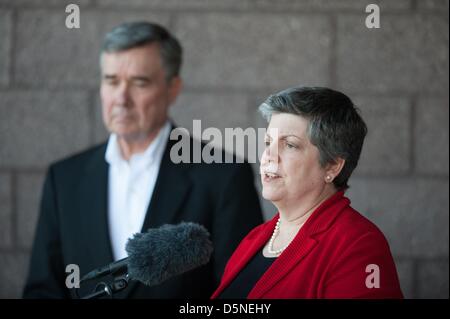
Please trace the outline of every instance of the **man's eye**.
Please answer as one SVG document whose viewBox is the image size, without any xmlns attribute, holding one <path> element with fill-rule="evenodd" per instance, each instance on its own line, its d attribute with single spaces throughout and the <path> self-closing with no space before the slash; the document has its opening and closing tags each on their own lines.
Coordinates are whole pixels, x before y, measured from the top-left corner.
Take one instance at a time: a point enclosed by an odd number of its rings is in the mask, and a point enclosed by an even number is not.
<svg viewBox="0 0 450 319">
<path fill-rule="evenodd" d="M 134 84 L 139 87 L 144 87 L 148 85 L 149 83 L 149 81 L 145 80 L 137 80 L 133 82 L 135 83 Z"/>
<path fill-rule="evenodd" d="M 264 141 L 265 146 L 270 146 L 270 141 Z"/>
<path fill-rule="evenodd" d="M 105 83 L 109 85 L 116 85 L 118 83 L 116 79 L 109 78 L 105 78 L 104 80 L 104 84 Z"/>
<path fill-rule="evenodd" d="M 139 81 L 135 82 L 136 86 L 141 87 L 142 87 L 146 86 L 147 83 L 142 81 Z"/>
</svg>

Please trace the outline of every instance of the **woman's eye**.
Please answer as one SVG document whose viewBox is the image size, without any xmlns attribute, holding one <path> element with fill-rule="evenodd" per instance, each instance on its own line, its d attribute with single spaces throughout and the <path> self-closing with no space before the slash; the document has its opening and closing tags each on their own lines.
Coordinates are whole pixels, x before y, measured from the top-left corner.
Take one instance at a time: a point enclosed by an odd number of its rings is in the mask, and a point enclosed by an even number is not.
<svg viewBox="0 0 450 319">
<path fill-rule="evenodd" d="M 265 141 L 264 143 L 266 147 L 270 146 L 270 141 Z"/>
<path fill-rule="evenodd" d="M 297 148 L 297 146 L 293 144 L 289 143 L 286 143 L 287 147 L 288 148 L 293 149 Z"/>
</svg>

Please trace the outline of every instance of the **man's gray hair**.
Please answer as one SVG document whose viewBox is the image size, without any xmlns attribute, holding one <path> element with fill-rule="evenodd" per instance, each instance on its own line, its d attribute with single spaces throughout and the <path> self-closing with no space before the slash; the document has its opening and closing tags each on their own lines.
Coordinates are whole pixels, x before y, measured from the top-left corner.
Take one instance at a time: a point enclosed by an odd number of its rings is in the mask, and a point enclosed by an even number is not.
<svg viewBox="0 0 450 319">
<path fill-rule="evenodd" d="M 312 144 L 318 148 L 320 156 L 319 161 L 323 168 L 327 163 L 334 163 L 337 158 L 345 159 L 345 163 L 340 173 L 332 182 L 338 190 L 348 188 L 347 182 L 358 163 L 365 137 L 367 133 L 367 127 L 350 98 L 340 92 L 321 87 L 300 87 L 298 88 L 291 88 L 270 96 L 258 108 L 266 120 L 270 121 L 272 114 L 287 113 L 301 116 L 308 120 L 308 136 Z"/>
<path fill-rule="evenodd" d="M 153 43 L 158 43 L 160 46 L 160 51 L 162 60 L 166 73 L 166 79 L 169 80 L 176 76 L 179 76 L 182 62 L 182 48 L 178 40 L 163 27 L 157 24 L 148 22 L 133 22 L 131 23 L 125 23 L 116 27 L 106 35 L 103 44 L 101 51 L 101 54 L 105 53 L 118 52 Z"/>
</svg>

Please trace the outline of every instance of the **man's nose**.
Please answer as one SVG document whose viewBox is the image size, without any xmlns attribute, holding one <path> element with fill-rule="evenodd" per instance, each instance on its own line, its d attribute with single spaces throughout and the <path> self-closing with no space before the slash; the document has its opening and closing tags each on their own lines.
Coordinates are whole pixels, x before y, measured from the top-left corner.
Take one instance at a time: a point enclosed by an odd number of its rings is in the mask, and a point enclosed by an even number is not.
<svg viewBox="0 0 450 319">
<path fill-rule="evenodd" d="M 119 104 L 124 106 L 128 106 L 130 101 L 130 94 L 128 85 L 125 83 L 121 83 L 117 88 L 116 92 L 115 93 L 115 100 L 116 104 Z"/>
</svg>

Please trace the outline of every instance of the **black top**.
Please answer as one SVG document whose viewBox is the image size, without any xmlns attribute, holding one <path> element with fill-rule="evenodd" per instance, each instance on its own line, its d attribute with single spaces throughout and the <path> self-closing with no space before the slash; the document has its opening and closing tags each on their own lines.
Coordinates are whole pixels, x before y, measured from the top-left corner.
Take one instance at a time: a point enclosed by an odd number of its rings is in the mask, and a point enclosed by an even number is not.
<svg viewBox="0 0 450 319">
<path fill-rule="evenodd" d="M 218 297 L 220 299 L 245 299 L 253 288 L 257 282 L 267 270 L 276 258 L 268 258 L 264 256 L 261 250 L 256 254 L 235 278 L 222 292 Z"/>
</svg>

